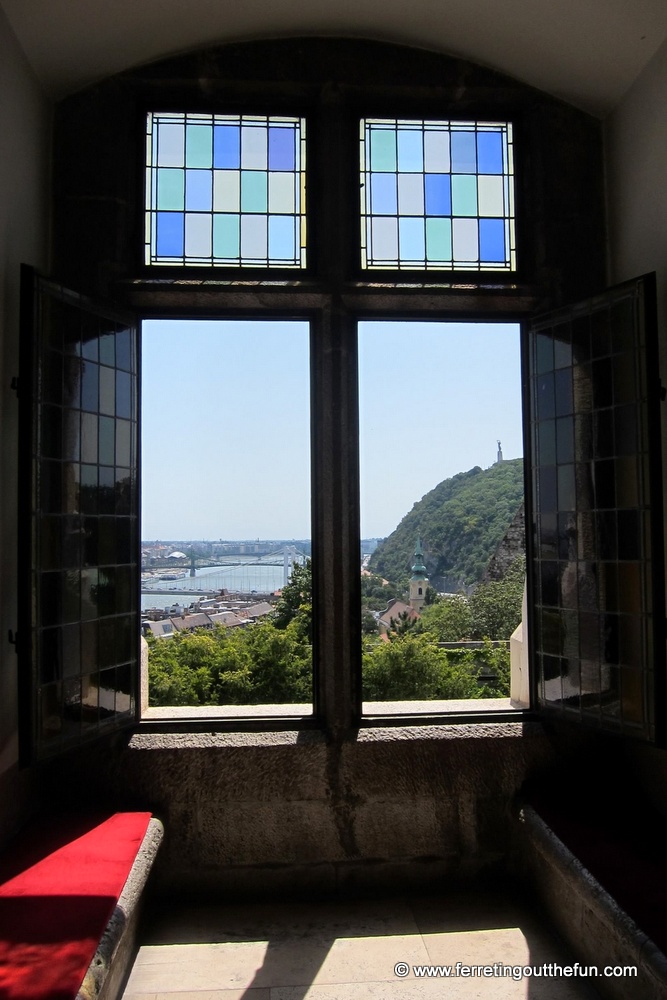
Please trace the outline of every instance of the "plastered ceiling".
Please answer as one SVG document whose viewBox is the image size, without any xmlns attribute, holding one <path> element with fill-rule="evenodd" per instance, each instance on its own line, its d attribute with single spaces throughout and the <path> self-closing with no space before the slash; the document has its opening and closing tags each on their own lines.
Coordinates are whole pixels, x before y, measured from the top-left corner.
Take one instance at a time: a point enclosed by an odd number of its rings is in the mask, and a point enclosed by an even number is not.
<svg viewBox="0 0 667 1000">
<path fill-rule="evenodd" d="M 601 116 L 614 107 L 667 37 L 667 0 L 369 0 L 188 0 L 0 0 L 1 6 L 46 92 L 57 98 L 126 68 L 198 47 L 229 41 L 295 35 L 361 36 L 429 48 L 473 60 L 513 76 Z"/>
</svg>

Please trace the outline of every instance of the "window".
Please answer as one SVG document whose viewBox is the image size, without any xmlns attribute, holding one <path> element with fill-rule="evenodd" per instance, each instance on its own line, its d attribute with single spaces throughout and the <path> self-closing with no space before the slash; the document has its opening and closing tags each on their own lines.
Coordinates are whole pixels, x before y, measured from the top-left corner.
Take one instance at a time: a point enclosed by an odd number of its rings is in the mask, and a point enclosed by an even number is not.
<svg viewBox="0 0 667 1000">
<path fill-rule="evenodd" d="M 373 268 L 476 270 L 512 270 L 516 269 L 512 125 L 481 122 L 377 120 L 367 119 L 361 122 L 362 221 L 361 236 L 362 267 Z"/>
<path fill-rule="evenodd" d="M 306 251 L 305 188 L 305 124 L 304 119 L 254 116 L 150 113 L 147 117 L 146 146 L 146 263 L 154 265 L 201 265 L 257 267 L 304 267 Z"/>
<path fill-rule="evenodd" d="M 143 322 L 141 332 L 142 384 L 142 565 L 141 602 L 144 634 L 148 634 L 148 692 L 150 709 L 179 706 L 226 706 L 291 705 L 299 715 L 311 715 L 313 684 L 310 594 L 291 600 L 286 584 L 307 578 L 311 553 L 309 363 L 309 330 L 307 322 L 166 320 Z M 181 635 L 174 649 L 149 633 L 160 635 L 162 625 Z M 210 632 L 204 641 L 194 630 L 203 628 Z"/>
<path fill-rule="evenodd" d="M 604 286 L 605 252 L 600 123 L 511 79 L 437 54 L 358 40 L 300 39 L 234 45 L 143 67 L 61 102 L 56 123 L 54 258 L 61 280 L 86 292 L 115 297 L 144 319 L 189 317 L 304 321 L 310 325 L 312 515 L 315 721 L 332 733 L 347 732 L 361 720 L 361 680 L 358 325 L 372 320 L 522 322 L 523 371 L 527 373 L 528 320 L 536 313 L 582 299 Z M 215 128 L 244 128 L 247 124 L 266 136 L 267 161 L 251 167 L 239 146 L 238 160 L 215 161 Z M 268 148 L 273 121 L 294 135 L 294 171 L 270 162 Z M 179 129 L 179 163 L 159 163 L 162 125 Z M 540 540 L 541 521 L 531 520 L 541 484 L 529 479 L 529 563 Z M 216 171 L 237 171 L 232 200 L 216 201 Z M 294 229 L 293 247 L 271 242 L 271 218 Z M 431 147 L 449 143 L 450 167 L 432 170 Z M 271 186 L 287 186 L 283 174 L 291 176 L 289 201 L 271 201 Z M 150 118 L 149 195 L 146 201 L 146 123 Z M 642 624 L 648 634 L 660 617 L 646 607 Z M 564 669 L 565 652 L 539 647 Z M 244 241 L 244 228 L 267 235 L 257 243 Z M 526 461 L 541 464 L 529 434 Z M 165 213 L 167 243 L 161 244 L 159 215 Z M 189 151 L 187 128 L 201 129 Z M 308 198 L 305 244 L 303 223 L 306 186 Z M 307 140 L 307 186 L 302 180 Z"/>
<path fill-rule="evenodd" d="M 451 711 L 455 701 L 460 711 L 510 709 L 510 638 L 520 624 L 525 573 L 524 482 L 520 331 L 518 323 L 361 322 L 359 332 L 361 529 L 362 541 L 362 605 L 364 710 L 367 715 Z"/>
</svg>

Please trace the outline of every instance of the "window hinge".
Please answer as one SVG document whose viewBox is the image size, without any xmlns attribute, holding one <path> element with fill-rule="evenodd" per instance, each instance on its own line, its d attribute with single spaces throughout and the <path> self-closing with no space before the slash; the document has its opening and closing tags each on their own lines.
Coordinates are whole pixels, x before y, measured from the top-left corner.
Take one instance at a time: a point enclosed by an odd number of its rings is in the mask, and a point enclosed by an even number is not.
<svg viewBox="0 0 667 1000">
<path fill-rule="evenodd" d="M 660 400 L 664 402 L 667 398 L 667 388 L 662 384 L 664 383 L 660 382 Z"/>
<path fill-rule="evenodd" d="M 18 376 L 13 376 L 11 380 L 10 387 L 16 394 L 18 398 L 19 390 L 19 380 Z"/>
<path fill-rule="evenodd" d="M 15 647 L 14 648 L 15 652 L 18 652 L 18 633 L 14 632 L 10 629 L 8 632 L 8 642 Z"/>
</svg>

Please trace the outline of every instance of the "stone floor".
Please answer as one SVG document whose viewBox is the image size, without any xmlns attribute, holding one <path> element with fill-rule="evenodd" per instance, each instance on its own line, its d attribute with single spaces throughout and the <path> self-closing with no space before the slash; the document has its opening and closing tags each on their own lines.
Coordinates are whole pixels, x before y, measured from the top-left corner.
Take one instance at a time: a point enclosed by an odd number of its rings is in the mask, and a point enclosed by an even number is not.
<svg viewBox="0 0 667 1000">
<path fill-rule="evenodd" d="M 457 962 L 469 967 L 566 965 L 575 962 L 548 927 L 518 903 L 494 896 L 457 896 L 323 903 L 250 904 L 188 908 L 165 908 L 149 922 L 124 995 L 124 1000 L 323 1000 L 424 1000 L 428 998 L 502 1000 L 591 1000 L 597 996 L 586 979 L 559 975 L 524 978 L 477 974 L 455 976 Z M 450 977 L 418 978 L 411 967 L 430 964 L 452 967 Z M 411 968 L 403 979 L 394 971 L 398 962 Z"/>
</svg>

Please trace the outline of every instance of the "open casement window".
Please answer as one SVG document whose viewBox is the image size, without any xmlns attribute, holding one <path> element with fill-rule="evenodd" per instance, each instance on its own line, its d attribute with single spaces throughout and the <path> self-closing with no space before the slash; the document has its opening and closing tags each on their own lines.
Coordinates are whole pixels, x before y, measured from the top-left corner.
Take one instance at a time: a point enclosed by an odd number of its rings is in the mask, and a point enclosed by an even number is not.
<svg viewBox="0 0 667 1000">
<path fill-rule="evenodd" d="M 533 473 L 532 554 L 533 580 L 533 637 L 536 701 L 541 710 L 600 728 L 650 740 L 662 739 L 664 671 L 664 596 L 662 586 L 662 519 L 655 279 L 651 274 L 624 284 L 586 302 L 543 317 L 531 324 L 529 341 L 530 429 Z"/>
<path fill-rule="evenodd" d="M 21 349 L 19 387 L 21 414 L 20 451 L 21 568 L 18 653 L 22 704 L 21 749 L 23 760 L 43 758 L 137 721 L 138 627 L 137 337 L 134 321 L 40 278 L 27 266 L 22 272 Z"/>
</svg>

